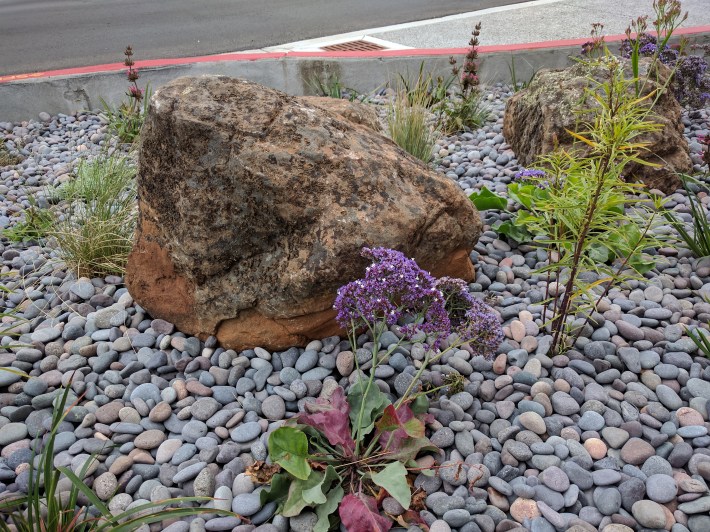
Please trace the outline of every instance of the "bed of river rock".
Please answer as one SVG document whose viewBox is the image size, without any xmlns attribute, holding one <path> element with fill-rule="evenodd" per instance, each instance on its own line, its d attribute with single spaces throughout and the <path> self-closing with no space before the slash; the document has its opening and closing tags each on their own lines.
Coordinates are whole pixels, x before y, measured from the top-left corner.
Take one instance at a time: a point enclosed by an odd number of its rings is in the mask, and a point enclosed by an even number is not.
<svg viewBox="0 0 710 532">
<path fill-rule="evenodd" d="M 487 293 L 504 323 L 506 339 L 491 362 L 462 350 L 449 354 L 423 376 L 434 385 L 442 385 L 445 375 L 454 371 L 466 377 L 462 392 L 432 398 L 430 438 L 441 450 L 437 476 L 418 476 L 414 485 L 426 492 L 426 508 L 421 514 L 432 532 L 635 530 L 710 531 L 710 363 L 685 333 L 685 327 L 710 322 L 710 258 L 698 259 L 672 243 L 658 250 L 653 271 L 610 292 L 573 348 L 563 355 L 549 357 L 550 338 L 541 321 L 546 278 L 534 272 L 547 260 L 544 250 L 512 244 L 489 228 L 504 212 L 482 212 L 487 228 L 472 254 L 477 276 L 470 290 Z M 86 481 L 114 512 L 183 494 L 215 496 L 215 506 L 239 513 L 244 519 L 206 515 L 153 528 L 166 531 L 309 531 L 316 517 L 308 511 L 291 520 L 275 515 L 275 504 L 259 505 L 259 489 L 244 471 L 254 461 L 267 459 L 267 434 L 301 409 L 305 400 L 323 395 L 352 378 L 355 356 L 361 363 L 370 359 L 368 338 L 362 337 L 354 354 L 345 338 L 331 337 L 280 352 L 223 350 L 212 338 L 204 342 L 180 333 L 172 324 L 150 316 L 130 297 L 121 277 L 77 278 L 62 265 L 51 242 L 16 244 L 1 239 L 2 283 L 10 292 L 0 294 L 0 307 L 26 319 L 18 326 L 19 338 L 0 334 L 0 365 L 29 372 L 29 380 L 0 370 L 0 494 L 27 490 L 33 442 L 48 429 L 54 400 L 73 375 L 73 397 L 84 395 L 60 426 L 55 445 L 55 463 L 79 471 L 94 453 Z M 17 165 L 0 167 L 0 227 L 11 226 L 29 206 L 28 195 L 35 195 L 42 206 L 44 189 L 69 180 L 77 159 L 113 144 L 101 115 L 51 116 L 43 112 L 37 120 L 14 124 L 0 121 L 0 139 L 24 160 Z M 455 179 L 466 193 L 484 186 L 503 193 L 520 168 L 501 132 L 507 87 L 495 86 L 487 96 L 493 117 L 482 129 L 439 140 L 436 169 Z M 422 354 L 400 346 L 376 374 L 378 385 L 395 397 L 404 392 L 415 373 L 412 359 Z M 683 119 L 697 173 L 704 172 L 698 135 L 709 134 L 710 118 L 706 109 L 686 112 Z M 668 197 L 670 207 L 690 221 L 688 198 L 680 191 Z M 403 510 L 392 498 L 384 501 L 385 510 L 394 515 Z M 383 348 L 397 341 L 395 333 L 383 335 Z"/>
</svg>

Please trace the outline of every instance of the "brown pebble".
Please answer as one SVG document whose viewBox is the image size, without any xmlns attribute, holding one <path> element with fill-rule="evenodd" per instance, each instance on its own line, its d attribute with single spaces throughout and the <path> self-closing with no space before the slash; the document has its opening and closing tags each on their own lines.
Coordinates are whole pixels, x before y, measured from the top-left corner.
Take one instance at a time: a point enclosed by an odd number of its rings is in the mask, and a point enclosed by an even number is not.
<svg viewBox="0 0 710 532">
<path fill-rule="evenodd" d="M 173 382 L 172 387 L 176 390 L 178 400 L 182 400 L 186 398 L 188 394 L 188 390 L 187 390 L 185 381 L 181 380 L 177 380 Z"/>
<path fill-rule="evenodd" d="M 192 380 L 187 382 L 186 387 L 187 391 L 192 394 L 198 395 L 204 397 L 208 396 L 212 396 L 212 390 L 208 387 L 196 380 Z"/>
<path fill-rule="evenodd" d="M 148 450 L 156 448 L 167 438 L 165 434 L 162 430 L 152 429 L 144 432 L 135 437 L 134 444 L 138 449 L 146 449 Z"/>
<path fill-rule="evenodd" d="M 493 363 L 493 372 L 499 375 L 503 375 L 505 373 L 505 369 L 507 364 L 507 354 L 499 354 L 495 359 Z"/>
<path fill-rule="evenodd" d="M 590 438 L 583 443 L 585 448 L 593 459 L 597 460 L 601 459 L 605 457 L 607 452 L 607 447 L 603 441 L 597 438 Z"/>
<path fill-rule="evenodd" d="M 510 505 L 510 514 L 518 523 L 522 523 L 526 519 L 535 519 L 541 515 L 535 501 L 530 499 L 518 498 Z"/>
<path fill-rule="evenodd" d="M 118 420 L 119 415 L 119 411 L 124 407 L 123 403 L 119 401 L 113 401 L 98 408 L 95 413 L 96 420 L 101 423 L 110 424 Z"/>
<path fill-rule="evenodd" d="M 133 464 L 133 459 L 128 456 L 121 455 L 113 462 L 109 468 L 109 472 L 117 476 L 119 476 L 126 471 L 130 469 Z"/>
<path fill-rule="evenodd" d="M 134 463 L 145 464 L 154 464 L 155 460 L 147 451 L 140 449 L 134 449 L 127 455 L 133 459 Z"/>
<path fill-rule="evenodd" d="M 522 342 L 526 335 L 525 325 L 521 321 L 513 320 L 510 324 L 510 331 L 514 340 L 518 342 Z"/>
<path fill-rule="evenodd" d="M 580 434 L 571 427 L 565 427 L 560 431 L 560 436 L 564 439 L 569 440 L 580 441 Z"/>
<path fill-rule="evenodd" d="M 172 413 L 172 409 L 169 403 L 162 401 L 155 406 L 149 413 L 149 420 L 158 423 L 160 423 L 166 420 L 170 417 Z"/>
<path fill-rule="evenodd" d="M 655 455 L 655 449 L 651 444 L 639 438 L 634 437 L 628 440 L 626 444 L 621 448 L 620 455 L 622 459 L 628 464 L 637 465 L 641 465 L 651 456 Z"/>
<path fill-rule="evenodd" d="M 566 381 L 562 379 L 557 379 L 554 383 L 554 389 L 557 391 L 561 391 L 566 393 L 570 393 L 569 392 L 571 388 L 570 384 Z"/>
<path fill-rule="evenodd" d="M 510 507 L 507 497 L 503 495 L 490 486 L 487 489 L 489 501 L 492 504 L 496 507 L 505 512 L 507 512 Z"/>
<path fill-rule="evenodd" d="M 686 407 L 680 407 L 676 413 L 680 426 L 684 426 L 703 425 L 704 420 L 701 414 L 696 410 L 692 408 Z"/>
</svg>

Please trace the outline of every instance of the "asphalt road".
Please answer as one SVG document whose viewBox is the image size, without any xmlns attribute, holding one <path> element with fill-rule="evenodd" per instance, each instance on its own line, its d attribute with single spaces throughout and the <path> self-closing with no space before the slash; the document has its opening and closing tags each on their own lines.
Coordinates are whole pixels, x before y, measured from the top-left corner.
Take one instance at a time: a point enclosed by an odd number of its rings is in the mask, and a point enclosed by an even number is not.
<svg viewBox="0 0 710 532">
<path fill-rule="evenodd" d="M 523 0 L 194 0 L 0 0 L 0 75 L 15 74 L 108 63 L 122 62 L 125 45 L 133 46 L 136 60 L 196 56 L 259 48 L 347 32 L 468 12 L 495 6 L 519 3 Z"/>
</svg>

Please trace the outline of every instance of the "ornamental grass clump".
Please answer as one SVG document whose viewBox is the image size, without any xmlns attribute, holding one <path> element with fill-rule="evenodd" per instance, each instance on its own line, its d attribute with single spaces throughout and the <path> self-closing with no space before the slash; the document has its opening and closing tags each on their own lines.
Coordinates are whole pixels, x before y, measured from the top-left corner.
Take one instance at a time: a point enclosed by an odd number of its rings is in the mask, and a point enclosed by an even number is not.
<svg viewBox="0 0 710 532">
<path fill-rule="evenodd" d="M 57 220 L 50 232 L 51 236 L 55 237 L 59 248 L 59 255 L 78 276 L 92 276 L 110 274 L 123 274 L 131 247 L 137 214 L 135 176 L 136 171 L 130 156 L 115 152 L 110 155 L 101 155 L 89 161 L 82 161 L 76 172 L 76 178 L 57 190 L 58 197 L 66 202 L 66 209 L 61 220 Z"/>
<path fill-rule="evenodd" d="M 424 92 L 417 93 L 417 97 L 413 100 L 411 95 L 402 90 L 396 92 L 393 100 L 389 106 L 387 117 L 387 125 L 390 138 L 403 150 L 425 163 L 430 162 L 433 156 L 433 151 L 438 135 L 430 120 L 431 115 L 426 106 L 427 97 Z"/>
<path fill-rule="evenodd" d="M 699 258 L 710 256 L 710 222 L 708 219 L 708 213 L 701 200 L 691 186 L 698 186 L 700 182 L 692 177 L 683 175 L 681 178 L 683 186 L 687 196 L 690 209 L 691 221 L 692 229 L 689 230 L 686 223 L 676 212 L 667 209 L 662 212 L 666 219 L 677 232 L 686 248 L 696 257 Z"/>
<path fill-rule="evenodd" d="M 367 332 L 372 340 L 371 366 L 367 377 L 357 368 L 357 378 L 347 392 L 338 386 L 330 397 L 305 403 L 303 412 L 272 432 L 268 440 L 269 454 L 275 467 L 271 472 L 270 487 L 260 493 L 262 504 L 277 500 L 279 514 L 294 518 L 307 508 L 316 513 L 315 532 L 337 531 L 341 525 L 349 532 L 385 532 L 395 524 L 406 528 L 425 523 L 419 515 L 425 494 L 412 488 L 415 474 L 434 475 L 433 471 L 420 468 L 415 459 L 425 453 L 439 451 L 426 436 L 426 423 L 432 419 L 428 412 L 428 401 L 419 381 L 427 367 L 452 351 L 464 348 L 475 354 L 492 358 L 503 339 L 502 329 L 495 311 L 469 293 L 465 281 L 448 278 L 436 279 L 398 251 L 381 248 L 363 248 L 363 255 L 373 261 L 362 278 L 341 287 L 335 300 L 336 320 L 348 333 L 352 348 L 356 351 L 358 333 Z M 375 371 L 398 348 L 414 344 L 424 348 L 425 354 L 407 390 L 399 398 L 383 393 L 374 381 Z M 381 501 L 389 494 L 405 511 L 397 516 L 385 514 Z M 400 340 L 381 354 L 380 339 L 388 327 Z"/>
</svg>

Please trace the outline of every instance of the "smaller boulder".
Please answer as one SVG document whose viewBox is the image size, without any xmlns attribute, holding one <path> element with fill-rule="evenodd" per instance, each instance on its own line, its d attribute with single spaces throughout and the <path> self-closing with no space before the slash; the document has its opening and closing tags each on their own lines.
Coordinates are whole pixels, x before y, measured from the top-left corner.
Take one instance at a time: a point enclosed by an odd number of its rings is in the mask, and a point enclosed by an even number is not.
<svg viewBox="0 0 710 532">
<path fill-rule="evenodd" d="M 506 104 L 503 133 L 522 165 L 533 165 L 539 156 L 547 154 L 558 148 L 569 149 L 573 146 L 583 154 L 588 152 L 588 146 L 573 142 L 575 138 L 567 131 L 580 131 L 580 125 L 590 120 L 591 112 L 580 115 L 580 112 L 593 107 L 593 103 L 585 96 L 594 81 L 604 82 L 609 77 L 608 68 L 582 62 L 561 70 L 541 70 L 528 86 L 508 99 Z M 665 89 L 659 96 L 651 95 L 643 105 L 653 104 L 653 110 L 648 116 L 649 121 L 661 124 L 661 130 L 649 132 L 634 138 L 634 142 L 647 143 L 646 149 L 641 152 L 639 158 L 659 166 L 636 164 L 626 166 L 625 171 L 627 179 L 643 181 L 649 188 L 671 193 L 681 186 L 678 174 L 691 171 L 692 163 L 681 117 L 681 108 L 671 90 Z M 641 59 L 639 68 L 641 96 L 646 96 L 667 86 L 671 71 L 662 64 L 654 64 L 648 59 Z M 621 59 L 628 80 L 632 78 L 630 61 Z"/>
</svg>

